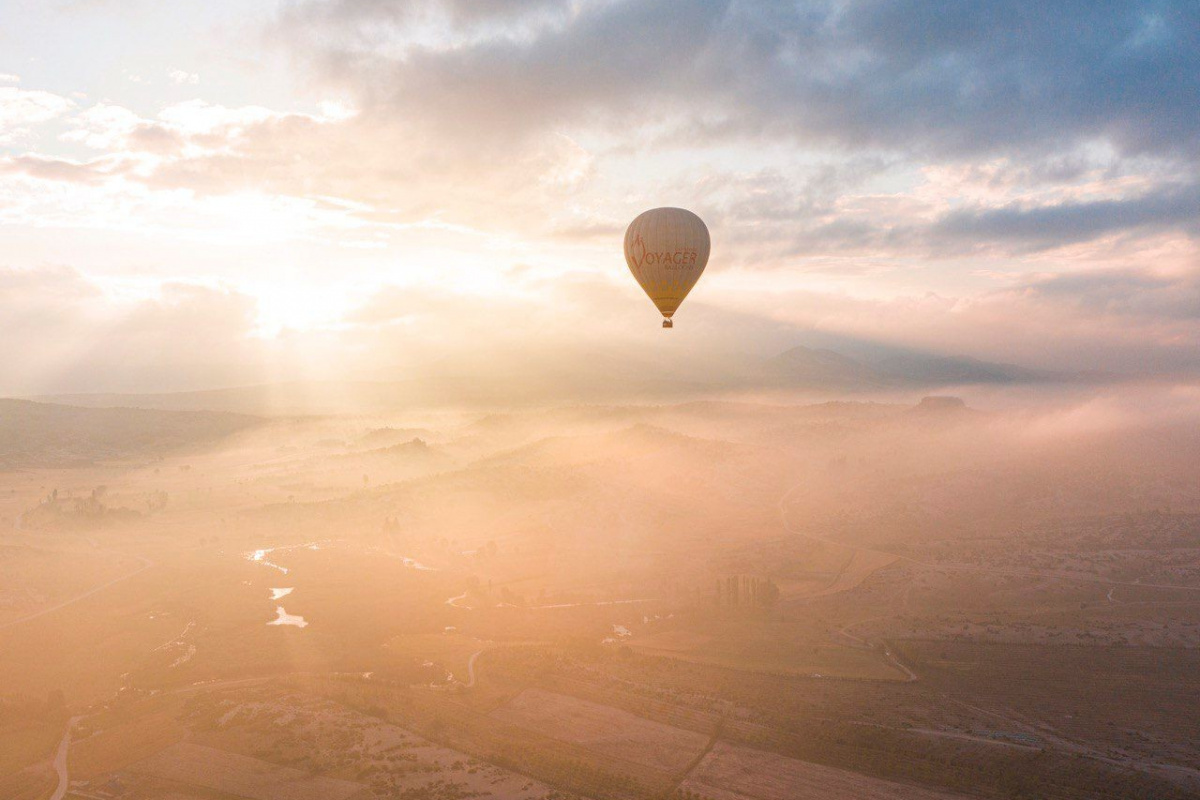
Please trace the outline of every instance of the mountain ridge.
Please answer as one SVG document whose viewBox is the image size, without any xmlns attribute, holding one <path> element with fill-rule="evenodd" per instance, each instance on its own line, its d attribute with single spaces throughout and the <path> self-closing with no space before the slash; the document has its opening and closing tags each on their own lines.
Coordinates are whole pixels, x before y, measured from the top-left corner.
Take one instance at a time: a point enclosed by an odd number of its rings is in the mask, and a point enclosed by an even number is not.
<svg viewBox="0 0 1200 800">
<path fill-rule="evenodd" d="M 947 356 L 847 340 L 842 348 L 796 345 L 772 357 L 733 368 L 713 368 L 710 380 L 702 381 L 642 364 L 640 370 L 611 370 L 591 360 L 582 361 L 574 373 L 550 367 L 532 386 L 526 378 L 538 372 L 532 363 L 512 375 L 446 375 L 390 381 L 296 381 L 181 392 L 48 394 L 31 397 L 33 401 L 93 408 L 135 408 L 182 411 L 215 411 L 271 417 L 385 413 L 401 409 L 458 405 L 468 407 L 627 403 L 638 397 L 655 402 L 674 402 L 741 390 L 804 391 L 838 396 L 897 391 L 933 391 L 956 386 L 1067 383 L 1095 383 L 1118 380 L 1120 376 L 1042 370 L 962 356 Z"/>
</svg>

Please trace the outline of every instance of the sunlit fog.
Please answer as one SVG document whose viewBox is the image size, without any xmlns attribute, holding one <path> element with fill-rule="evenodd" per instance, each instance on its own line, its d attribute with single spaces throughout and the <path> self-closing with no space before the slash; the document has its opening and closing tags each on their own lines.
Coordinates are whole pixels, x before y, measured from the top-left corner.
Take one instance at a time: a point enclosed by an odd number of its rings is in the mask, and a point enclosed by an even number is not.
<svg viewBox="0 0 1200 800">
<path fill-rule="evenodd" d="M 153 3 L 146 0 L 0 0 L 0 800 L 959 800 L 1200 798 L 1200 5 L 1179 0 L 1091 2 L 807 0 L 293 0 Z"/>
</svg>

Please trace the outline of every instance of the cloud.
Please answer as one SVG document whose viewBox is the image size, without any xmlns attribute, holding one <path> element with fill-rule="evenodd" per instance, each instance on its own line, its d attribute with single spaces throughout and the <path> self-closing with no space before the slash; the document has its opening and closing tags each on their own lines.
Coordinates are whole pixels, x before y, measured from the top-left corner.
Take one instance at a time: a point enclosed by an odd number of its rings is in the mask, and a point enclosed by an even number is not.
<svg viewBox="0 0 1200 800">
<path fill-rule="evenodd" d="M 29 137 L 33 127 L 64 115 L 75 105 L 67 98 L 46 91 L 26 90 L 8 86 L 0 86 L 0 146 L 11 145 Z"/>
<path fill-rule="evenodd" d="M 150 389 L 157 387 L 195 388 L 251 382 L 263 375 L 261 343 L 252 335 L 257 308 L 254 299 L 230 290 L 167 282 L 154 295 L 140 299 L 121 299 L 105 292 L 100 285 L 73 268 L 56 266 L 31 269 L 0 268 L 0 361 L 5 365 L 0 392 L 7 395 L 48 391 L 96 391 Z"/>
<path fill-rule="evenodd" d="M 931 3 L 914 0 L 865 0 L 798 4 L 709 0 L 599 2 L 537 5 L 539 10 L 557 10 L 552 23 L 529 30 L 513 22 L 515 3 L 486 3 L 468 13 L 461 2 L 294 2 L 283 17 L 283 31 L 329 80 L 354 90 L 368 110 L 406 116 L 416 109 L 445 133 L 513 138 L 599 120 L 631 132 L 663 122 L 686 128 L 696 136 L 750 136 L 955 156 L 1010 152 L 1014 148 L 1042 151 L 1081 141 L 1107 139 L 1124 153 L 1197 154 L 1200 113 L 1192 99 L 1200 92 L 1196 32 L 1200 27 L 1200 8 L 1188 1 L 1078 0 L 1032 6 L 1021 0 L 984 0 L 972 3 Z M 446 22 L 440 37 L 411 38 L 414 18 L 434 13 Z M 508 20 L 510 27 L 481 23 Z"/>
<path fill-rule="evenodd" d="M 1082 270 L 1069 274 L 1030 277 L 978 295 L 908 294 L 872 299 L 817 292 L 784 292 L 756 302 L 757 309 L 800 330 L 811 327 L 827 332 L 950 355 L 968 354 L 983 359 L 1070 372 L 1105 370 L 1134 375 L 1196 374 L 1200 367 L 1200 272 L 1193 270 L 1163 275 L 1140 267 L 1108 270 Z"/>
<path fill-rule="evenodd" d="M 152 385 L 167 376 L 176 386 L 183 383 L 195 387 L 208 387 L 251 382 L 263 374 L 261 344 L 252 334 L 256 323 L 256 300 L 234 290 L 171 282 L 160 286 L 158 296 L 136 302 L 99 332 L 79 369 L 92 373 L 79 378 L 92 385 L 104 382 L 136 386 Z"/>
<path fill-rule="evenodd" d="M 775 267 L 809 256 L 881 255 L 947 257 L 986 247 L 1015 256 L 1135 230 L 1142 236 L 1186 225 L 1195 190 L 1178 184 L 1178 175 L 1194 173 L 1200 153 L 1200 107 L 1190 100 L 1200 93 L 1200 7 L 1182 0 L 1073 2 L 1031 6 L 1019 0 L 943 3 L 883 0 L 827 0 L 803 4 L 725 0 L 464 3 L 447 0 L 293 0 L 280 16 L 277 33 L 325 85 L 354 97 L 362 113 L 356 131 L 384 131 L 395 143 L 396 174 L 415 162 L 444 207 L 455 208 L 480 185 L 508 201 L 564 207 L 560 197 L 523 191 L 533 163 L 546 163 L 542 174 L 578 175 L 575 187 L 629 195 L 628 185 L 612 181 L 630 159 L 652 150 L 685 154 L 692 165 L 721 148 L 740 148 L 741 174 L 718 169 L 696 175 L 655 165 L 642 178 L 641 192 L 696 206 L 754 263 Z M 855 193 L 888 170 L 911 186 L 917 168 L 957 175 L 933 191 Z M 548 230 L 580 239 L 615 225 L 594 207 L 581 213 L 557 214 Z M 790 149 L 821 169 L 789 175 L 763 146 Z M 587 170 L 572 170 L 556 136 L 582 144 Z M 539 215 L 531 208 L 505 219 L 530 225 Z"/>
<path fill-rule="evenodd" d="M 571 11 L 574 4 L 569 0 L 400 0 L 336 0 L 320 4 L 295 4 L 285 12 L 285 18 L 291 25 L 304 26 L 316 21 L 336 27 L 365 41 L 377 41 L 381 27 L 393 35 L 409 30 L 448 25 L 456 29 L 476 29 L 501 23 L 511 25 L 532 19 L 559 18 Z M 494 36 L 498 31 L 492 28 L 491 32 Z"/>
<path fill-rule="evenodd" d="M 1113 233 L 1148 229 L 1156 231 L 1178 227 L 1195 233 L 1200 225 L 1200 183 L 1175 183 L 1157 187 L 1149 193 L 1127 198 L 1033 206 L 1017 204 L 993 208 L 976 208 L 957 210 L 942 217 L 933 227 L 931 234 L 938 240 L 966 241 L 976 243 L 1011 242 L 1033 249 L 1059 246 L 1090 240 Z"/>
<path fill-rule="evenodd" d="M 438 220 L 486 232 L 579 241 L 612 234 L 641 203 L 663 197 L 698 208 L 733 249 L 736 267 L 794 267 L 799 259 L 860 257 L 947 258 L 981 250 L 1016 257 L 1124 233 L 1148 236 L 1190 227 L 1197 190 L 1177 182 L 1182 170 L 1195 171 L 1200 129 L 1197 104 L 1173 102 L 1200 87 L 1200 62 L 1192 45 L 1200 11 L 1190 3 L 1076 2 L 1038 6 L 1007 0 L 950 5 L 866 0 L 793 4 L 723 0 L 589 2 L 488 0 L 294 0 L 283 7 L 275 31 L 330 89 L 354 100 L 353 113 L 312 114 L 194 101 L 167 106 L 149 119 L 107 102 L 72 115 L 62 140 L 106 151 L 129 168 L 115 171 L 109 162 L 43 165 L 37 175 L 77 181 L 86 170 L 169 190 L 337 197 L 362 205 L 358 219 L 382 227 Z M 740 168 L 702 167 L 705 156 L 731 146 Z M 665 150 L 674 156 L 640 171 L 646 150 Z M 805 167 L 788 165 L 789 147 Z"/>
<path fill-rule="evenodd" d="M 101 103 L 92 106 L 72 116 L 69 121 L 70 129 L 59 136 L 60 141 L 82 144 L 88 148 L 100 150 L 110 150 L 124 147 L 131 133 L 146 122 L 135 113 L 121 106 L 109 103 Z"/>
<path fill-rule="evenodd" d="M 271 29 L 293 57 L 304 107 L 288 106 L 276 83 L 248 81 L 233 93 L 203 60 L 204 84 L 169 62 L 143 65 L 158 86 L 116 88 L 139 100 L 89 101 L 0 85 L 0 213 L 15 264 L 71 259 L 87 274 L 43 275 L 47 288 L 19 290 L 46 322 L 39 339 L 68 348 L 21 364 L 57 364 L 53 380 L 86 374 L 131 384 L 186 380 L 188 368 L 214 385 L 251 376 L 259 363 L 343 365 L 466 355 L 482 346 L 628 354 L 659 347 L 770 354 L 807 329 L 1058 368 L 1199 369 L 1195 271 L 1200 245 L 1199 5 L 1171 0 L 921 2 L 914 0 L 676 0 L 289 0 Z M 712 270 L 687 307 L 695 310 L 686 340 L 645 339 L 649 305 L 623 272 L 619 235 L 638 210 L 669 203 L 697 209 L 714 233 Z M 114 295 L 105 276 L 176 276 L 136 300 Z M 34 326 L 38 321 L 10 304 L 0 311 Z M 238 282 L 232 289 L 203 287 L 219 276 Z M 308 325 L 264 341 L 263 330 Z M 179 86 L 204 97 L 178 104 Z M 228 353 L 231 366 L 223 372 L 210 354 Z"/>
<path fill-rule="evenodd" d="M 176 69 L 168 72 L 168 77 L 173 83 L 183 85 L 198 85 L 200 82 L 200 77 L 197 73 L 192 73 L 182 70 Z"/>
<path fill-rule="evenodd" d="M 5 365 L 0 393 L 41 386 L 63 363 L 73 359 L 91 324 L 89 309 L 102 300 L 100 291 L 78 271 L 67 267 L 55 266 L 33 269 L 0 268 L 0 361 Z"/>
<path fill-rule="evenodd" d="M 2 318 L 11 319 L 23 303 L 52 298 L 72 302 L 82 298 L 98 296 L 98 290 L 85 279 L 77 270 L 62 266 L 54 266 L 35 269 L 24 269 L 0 268 L 0 302 L 4 303 L 8 313 Z M 38 315 L 29 313 L 30 318 Z"/>
<path fill-rule="evenodd" d="M 1158 275 L 1136 269 L 1037 277 L 974 298 L 915 294 L 869 300 L 829 291 L 783 290 L 767 294 L 714 288 L 693 298 L 680 324 L 687 327 L 687 338 L 664 339 L 651 305 L 625 282 L 578 271 L 550 280 L 521 272 L 518 291 L 495 294 L 425 285 L 385 286 L 333 324 L 264 338 L 258 331 L 259 303 L 252 296 L 227 288 L 167 281 L 136 298 L 111 293 L 73 269 L 50 267 L 31 270 L 0 270 L 0 357 L 6 365 L 1 393 L 60 391 L 143 391 L 240 385 L 307 376 L 325 379 L 440 376 L 577 380 L 594 368 L 613 380 L 683 379 L 718 384 L 743 380 L 757 361 L 809 340 L 876 342 L 946 355 L 970 354 L 985 359 L 1067 371 L 1110 369 L 1137 374 L 1167 373 L 1194 374 L 1200 369 L 1200 278 L 1196 272 Z"/>
<path fill-rule="evenodd" d="M 22 156 L 0 158 L 0 175 L 23 175 L 41 180 L 73 183 L 96 184 L 101 182 L 111 175 L 111 162 L 108 158 L 91 162 L 78 162 L 65 159 L 58 159 L 35 155 L 20 155 Z"/>
<path fill-rule="evenodd" d="M 1191 271 L 1180 274 L 1157 274 L 1143 270 L 1123 269 L 1058 275 L 1037 279 L 1010 289 L 1009 293 L 1044 303 L 1071 307 L 1077 311 L 1110 319 L 1140 320 L 1144 322 L 1182 322 L 1200 330 L 1200 272 Z"/>
</svg>

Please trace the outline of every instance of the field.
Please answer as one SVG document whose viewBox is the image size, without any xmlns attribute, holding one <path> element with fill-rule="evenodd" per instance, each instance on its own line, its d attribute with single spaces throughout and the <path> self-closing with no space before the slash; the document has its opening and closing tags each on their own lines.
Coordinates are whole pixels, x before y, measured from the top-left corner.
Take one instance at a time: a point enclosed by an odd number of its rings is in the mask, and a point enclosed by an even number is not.
<svg viewBox="0 0 1200 800">
<path fill-rule="evenodd" d="M 431 682 L 439 683 L 452 681 L 466 685 L 472 683 L 473 662 L 491 647 L 494 643 L 450 632 L 444 632 L 436 634 L 407 634 L 394 637 L 382 646 L 399 659 L 406 657 L 415 660 L 419 659 L 422 666 L 429 665 Z"/>
<path fill-rule="evenodd" d="M 952 800 L 963 796 L 931 791 L 913 786 L 876 780 L 854 773 L 788 758 L 771 753 L 718 742 L 683 784 L 681 790 L 709 800 Z"/>
<path fill-rule="evenodd" d="M 0 475 L 0 550 L 10 624 L 0 628 L 0 782 L 6 795 L 37 800 L 57 782 L 52 760 L 68 717 L 79 716 L 66 769 L 90 793 L 118 778 L 130 797 L 219 791 L 205 783 L 183 786 L 166 769 L 224 753 L 257 761 L 254 770 L 289 769 L 385 795 L 536 800 L 554 794 L 633 800 L 684 789 L 764 800 L 821 786 L 831 792 L 910 790 L 990 797 L 1186 799 L 1200 790 L 1195 654 L 1200 646 L 1200 492 L 1186 479 L 1200 449 L 1179 430 L 1137 459 L 1138 437 L 1030 439 L 1002 415 L 914 416 L 906 406 L 836 404 L 812 407 L 722 403 L 263 420 L 214 442 L 204 424 L 193 447 L 138 445 L 144 461 L 95 461 L 79 467 L 30 467 Z M 1068 442 L 1087 468 L 1062 460 Z M 737 763 L 767 782 L 746 784 Z M 269 625 L 280 610 L 297 625 Z M 1164 507 L 1139 510 L 1151 496 Z"/>
<path fill-rule="evenodd" d="M 806 626 L 784 623 L 765 623 L 752 620 L 740 620 L 721 624 L 707 624 L 705 633 L 677 629 L 630 639 L 629 646 L 638 652 L 741 670 L 821 678 L 828 677 L 873 680 L 903 680 L 906 675 L 868 649 L 847 647 L 815 636 Z"/>
<path fill-rule="evenodd" d="M 61 602 L 132 574 L 144 566 L 144 561 L 95 550 L 82 542 L 78 550 L 47 549 L 43 547 L 0 547 L 0 628 L 41 613 L 47 613 Z"/>
<path fill-rule="evenodd" d="M 1177 715 L 1176 709 L 1200 707 L 1200 651 L 1193 648 L 1097 647 L 910 641 L 900 646 L 915 668 L 956 696 L 992 710 L 979 727 L 991 736 L 1002 737 L 1006 731 L 1025 735 L 1043 745 L 1051 743 L 1095 758 L 1200 776 L 1195 744 L 1200 740 L 1200 717 Z M 1053 718 L 1053 726 L 1032 721 Z"/>
<path fill-rule="evenodd" d="M 705 735 L 675 728 L 638 717 L 623 711 L 576 698 L 535 689 L 528 689 L 491 714 L 494 718 L 536 731 L 551 737 L 576 744 L 608 757 L 620 759 L 667 772 L 680 771 L 701 754 L 708 740 Z"/>
<path fill-rule="evenodd" d="M 245 756 L 187 743 L 179 743 L 128 767 L 130 771 L 187 786 L 207 788 L 227 794 L 259 800 L 345 800 L 360 794 L 366 797 L 366 787 L 357 783 L 312 775 L 302 771 L 280 766 Z"/>
<path fill-rule="evenodd" d="M 799 596 L 819 596 L 836 594 L 852 590 L 858 586 L 876 571 L 896 562 L 898 558 L 893 555 L 862 550 L 856 550 L 851 553 L 847 562 L 838 572 L 831 583 L 816 590 Z"/>
<path fill-rule="evenodd" d="M 98 730 L 72 744 L 69 754 L 70 773 L 77 779 L 90 780 L 104 774 L 122 769 L 137 761 L 152 755 L 183 738 L 185 730 L 170 714 L 149 712 Z"/>
<path fill-rule="evenodd" d="M 471 797 L 510 800 L 539 800 L 553 791 L 545 783 L 475 759 L 465 753 L 435 743 L 385 719 L 378 705 L 368 708 L 369 714 L 306 692 L 297 692 L 295 686 L 281 687 L 262 682 L 254 688 L 195 693 L 180 720 L 189 726 L 194 740 L 227 751 L 249 753 L 273 763 L 300 765 L 311 771 L 369 784 L 375 792 L 418 798 L 432 797 Z M 370 682 L 360 677 L 357 685 L 369 688 Z"/>
<path fill-rule="evenodd" d="M 23 719 L 8 719 L 0 729 L 0 797 L 39 797 L 45 788 L 53 784 L 48 761 L 62 737 L 64 720 L 55 718 L 48 714 L 36 714 Z"/>
</svg>

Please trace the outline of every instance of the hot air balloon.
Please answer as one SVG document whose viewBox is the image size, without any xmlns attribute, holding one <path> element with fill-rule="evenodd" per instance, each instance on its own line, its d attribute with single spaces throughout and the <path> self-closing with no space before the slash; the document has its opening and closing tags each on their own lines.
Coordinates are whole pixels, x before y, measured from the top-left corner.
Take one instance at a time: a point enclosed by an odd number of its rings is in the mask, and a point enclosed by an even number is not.
<svg viewBox="0 0 1200 800">
<path fill-rule="evenodd" d="M 627 229 L 624 241 L 624 251 L 627 263 L 635 278 L 663 316 L 663 328 L 673 328 L 672 317 L 704 271 L 710 253 L 710 237 L 704 222 L 694 213 L 681 208 L 664 207 L 646 211 L 634 219 Z"/>
</svg>

